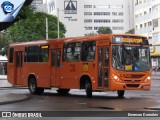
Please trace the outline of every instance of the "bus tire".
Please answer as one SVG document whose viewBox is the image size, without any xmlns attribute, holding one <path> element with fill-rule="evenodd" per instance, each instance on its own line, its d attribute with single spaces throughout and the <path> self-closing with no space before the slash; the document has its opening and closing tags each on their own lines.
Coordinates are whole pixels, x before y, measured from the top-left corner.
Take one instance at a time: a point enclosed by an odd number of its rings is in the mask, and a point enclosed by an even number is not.
<svg viewBox="0 0 160 120">
<path fill-rule="evenodd" d="M 29 83 L 28 84 L 29 90 L 32 95 L 38 95 L 43 93 L 44 92 L 44 88 L 38 88 L 37 85 L 36 81 L 34 77 L 33 77 L 29 79 Z"/>
<path fill-rule="evenodd" d="M 70 89 L 58 89 L 57 91 L 59 95 L 67 95 L 69 93 Z"/>
<path fill-rule="evenodd" d="M 87 81 L 85 84 L 85 88 L 87 97 L 90 98 L 92 97 L 92 88 L 91 83 Z"/>
<path fill-rule="evenodd" d="M 123 98 L 124 96 L 125 91 L 123 90 L 117 90 L 117 93 L 119 98 Z"/>
</svg>

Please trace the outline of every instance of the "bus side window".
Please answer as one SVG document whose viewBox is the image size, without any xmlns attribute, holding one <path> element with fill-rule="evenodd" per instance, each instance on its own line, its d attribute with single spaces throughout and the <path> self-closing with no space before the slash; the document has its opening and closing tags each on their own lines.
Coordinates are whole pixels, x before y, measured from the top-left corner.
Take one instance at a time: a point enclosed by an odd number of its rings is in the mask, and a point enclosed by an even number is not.
<svg viewBox="0 0 160 120">
<path fill-rule="evenodd" d="M 9 57 L 9 63 L 13 63 L 14 55 L 14 48 L 10 48 Z"/>
<path fill-rule="evenodd" d="M 27 57 L 27 62 L 39 62 L 39 46 L 29 46 L 27 49 L 27 53 L 26 51 Z"/>
<path fill-rule="evenodd" d="M 49 58 L 49 47 L 47 46 L 41 46 L 40 51 L 39 58 L 39 62 L 48 62 Z"/>
<path fill-rule="evenodd" d="M 66 57 L 67 61 L 80 61 L 80 55 L 81 47 L 81 43 L 68 43 L 67 46 L 66 50 L 67 49 L 66 51 L 68 52 L 66 52 L 67 56 Z"/>
<path fill-rule="evenodd" d="M 60 67 L 60 62 L 61 54 L 61 50 L 52 50 L 52 66 L 56 67 Z"/>
<path fill-rule="evenodd" d="M 66 42 L 63 46 L 63 62 L 67 61 L 66 60 L 66 55 L 67 45 Z"/>
<path fill-rule="evenodd" d="M 90 41 L 88 42 L 83 42 L 82 45 L 82 56 L 81 54 L 82 58 L 81 56 L 82 61 L 94 61 L 95 57 L 95 53 L 96 43 L 95 41 Z"/>
</svg>

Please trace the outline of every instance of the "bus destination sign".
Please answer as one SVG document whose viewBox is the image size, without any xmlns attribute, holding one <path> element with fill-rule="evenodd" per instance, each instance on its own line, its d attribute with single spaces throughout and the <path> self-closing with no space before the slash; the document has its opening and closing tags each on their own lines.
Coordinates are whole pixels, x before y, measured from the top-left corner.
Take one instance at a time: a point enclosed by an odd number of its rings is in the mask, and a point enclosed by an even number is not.
<svg viewBox="0 0 160 120">
<path fill-rule="evenodd" d="M 148 40 L 146 38 L 133 36 L 114 36 L 112 40 L 112 42 L 118 44 L 123 44 L 121 43 L 126 44 L 138 44 L 149 45 Z"/>
</svg>

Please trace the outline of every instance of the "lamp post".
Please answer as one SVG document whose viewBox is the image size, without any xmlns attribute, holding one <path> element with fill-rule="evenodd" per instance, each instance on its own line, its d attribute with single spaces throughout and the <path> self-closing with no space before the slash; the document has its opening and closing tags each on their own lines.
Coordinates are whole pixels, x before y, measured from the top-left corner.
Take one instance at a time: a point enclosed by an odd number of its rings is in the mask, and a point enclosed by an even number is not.
<svg viewBox="0 0 160 120">
<path fill-rule="evenodd" d="M 46 40 L 48 40 L 48 18 L 46 16 Z"/>
<path fill-rule="evenodd" d="M 58 34 L 58 40 L 60 36 L 59 33 L 59 8 L 57 8 L 57 22 Z"/>
</svg>

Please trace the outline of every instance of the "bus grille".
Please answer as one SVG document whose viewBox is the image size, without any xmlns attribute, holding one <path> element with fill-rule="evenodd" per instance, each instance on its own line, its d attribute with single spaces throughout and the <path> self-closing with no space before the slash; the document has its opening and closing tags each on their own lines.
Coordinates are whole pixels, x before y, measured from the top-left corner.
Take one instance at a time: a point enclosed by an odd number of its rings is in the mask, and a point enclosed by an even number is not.
<svg viewBox="0 0 160 120">
<path fill-rule="evenodd" d="M 141 78 L 146 75 L 144 74 L 137 75 L 133 74 L 131 75 L 127 75 L 123 77 L 126 78 Z"/>
<path fill-rule="evenodd" d="M 133 83 L 137 82 L 136 83 L 141 82 L 141 80 L 124 80 L 124 82 L 133 82 L 131 83 L 135 82 Z"/>
<path fill-rule="evenodd" d="M 134 88 L 138 88 L 140 84 L 126 84 L 127 87 Z"/>
</svg>

